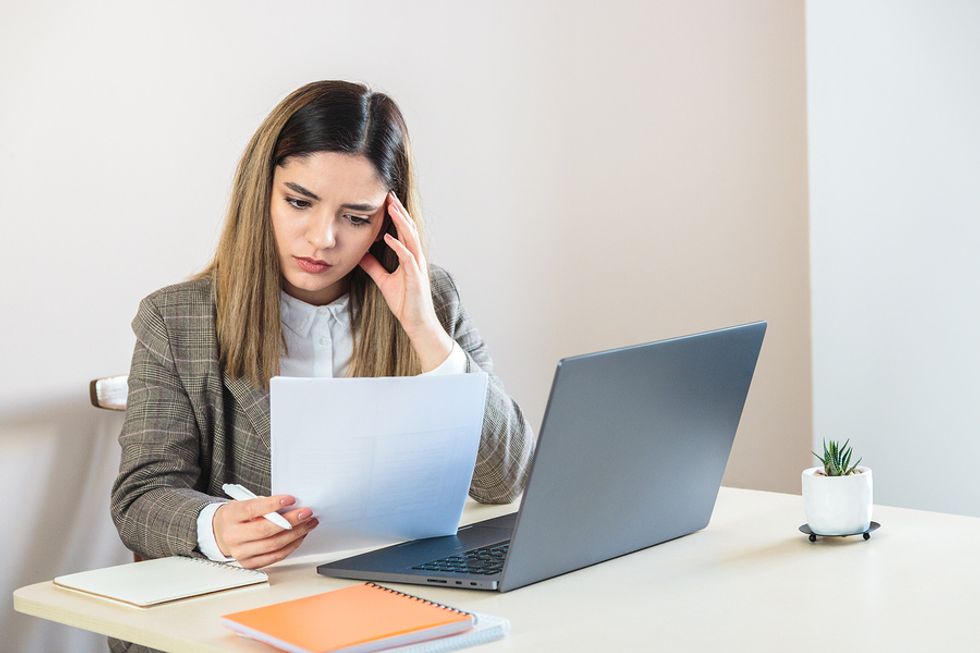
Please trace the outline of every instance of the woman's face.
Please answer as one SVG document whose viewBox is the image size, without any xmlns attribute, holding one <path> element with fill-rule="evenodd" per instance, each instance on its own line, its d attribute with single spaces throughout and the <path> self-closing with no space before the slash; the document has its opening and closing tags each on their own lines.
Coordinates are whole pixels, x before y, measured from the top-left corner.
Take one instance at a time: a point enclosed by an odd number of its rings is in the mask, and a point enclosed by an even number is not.
<svg viewBox="0 0 980 653">
<path fill-rule="evenodd" d="M 372 163 L 365 156 L 331 152 L 319 152 L 303 157 L 290 157 L 274 171 L 270 212 L 283 279 L 283 288 L 289 294 L 310 304 L 321 305 L 334 301 L 347 290 L 346 277 L 378 238 L 383 226 L 388 189 L 382 184 Z"/>
</svg>

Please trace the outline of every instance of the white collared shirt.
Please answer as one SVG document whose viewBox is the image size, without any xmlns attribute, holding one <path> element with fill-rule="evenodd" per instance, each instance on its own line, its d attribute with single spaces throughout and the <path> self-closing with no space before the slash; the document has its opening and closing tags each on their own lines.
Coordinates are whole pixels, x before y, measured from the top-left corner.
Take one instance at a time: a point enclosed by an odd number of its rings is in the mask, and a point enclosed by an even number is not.
<svg viewBox="0 0 980 653">
<path fill-rule="evenodd" d="M 349 309 L 349 293 L 345 294 L 333 302 L 322 306 L 309 304 L 280 291 L 281 320 L 287 352 L 280 360 L 280 375 L 302 377 L 345 377 L 352 354 L 353 344 Z M 223 556 L 216 542 L 213 530 L 214 514 L 223 502 L 214 502 L 202 509 L 197 520 L 198 548 L 210 559 L 223 562 L 232 562 L 233 558 Z M 452 349 L 446 360 L 433 370 L 423 373 L 428 375 L 464 373 L 466 368 L 466 355 L 454 340 Z"/>
</svg>

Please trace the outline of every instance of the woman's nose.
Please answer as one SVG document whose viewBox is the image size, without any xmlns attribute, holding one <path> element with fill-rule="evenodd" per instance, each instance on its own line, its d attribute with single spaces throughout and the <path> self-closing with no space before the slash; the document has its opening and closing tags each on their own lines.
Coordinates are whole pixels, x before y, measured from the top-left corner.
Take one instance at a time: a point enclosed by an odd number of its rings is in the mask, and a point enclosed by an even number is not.
<svg viewBox="0 0 980 653">
<path fill-rule="evenodd" d="M 323 217 L 312 221 L 307 231 L 307 241 L 317 249 L 327 249 L 336 246 L 336 231 L 335 222 L 332 216 L 327 215 Z"/>
</svg>

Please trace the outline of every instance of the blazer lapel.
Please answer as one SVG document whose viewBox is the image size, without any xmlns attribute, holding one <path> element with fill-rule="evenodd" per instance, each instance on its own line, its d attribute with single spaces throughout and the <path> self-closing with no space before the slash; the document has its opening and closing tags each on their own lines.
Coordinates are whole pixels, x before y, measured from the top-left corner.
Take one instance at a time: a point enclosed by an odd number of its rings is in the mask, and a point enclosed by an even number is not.
<svg viewBox="0 0 980 653">
<path fill-rule="evenodd" d="M 271 451 L 271 437 L 269 393 L 254 386 L 243 377 L 236 379 L 231 379 L 227 373 L 223 373 L 224 384 L 231 392 L 235 398 L 239 408 L 246 414 L 254 431 L 264 445 L 267 451 Z"/>
</svg>

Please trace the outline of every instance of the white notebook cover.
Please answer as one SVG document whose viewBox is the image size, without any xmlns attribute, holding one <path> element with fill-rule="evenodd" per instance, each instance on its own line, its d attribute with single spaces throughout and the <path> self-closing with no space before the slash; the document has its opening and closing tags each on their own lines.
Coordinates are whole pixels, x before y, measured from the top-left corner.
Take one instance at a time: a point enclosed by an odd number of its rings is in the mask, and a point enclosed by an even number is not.
<svg viewBox="0 0 980 653">
<path fill-rule="evenodd" d="M 510 632 L 510 622 L 506 618 L 474 612 L 478 622 L 474 627 L 462 633 L 389 649 L 390 653 L 443 653 L 457 650 L 490 642 L 505 637 Z"/>
<path fill-rule="evenodd" d="M 56 577 L 53 583 L 58 586 L 141 607 L 146 607 L 170 601 L 269 581 L 264 572 L 216 562 L 201 558 L 175 556 L 120 565 Z"/>
</svg>

